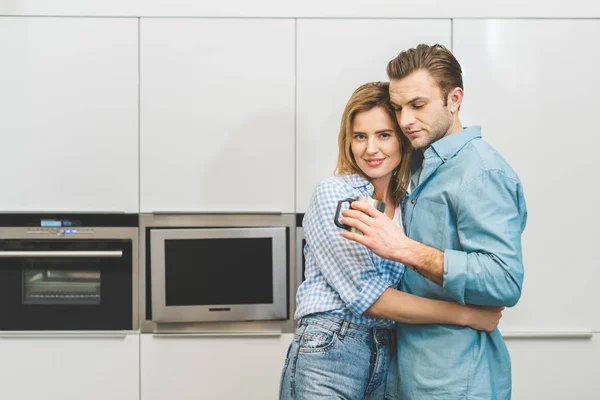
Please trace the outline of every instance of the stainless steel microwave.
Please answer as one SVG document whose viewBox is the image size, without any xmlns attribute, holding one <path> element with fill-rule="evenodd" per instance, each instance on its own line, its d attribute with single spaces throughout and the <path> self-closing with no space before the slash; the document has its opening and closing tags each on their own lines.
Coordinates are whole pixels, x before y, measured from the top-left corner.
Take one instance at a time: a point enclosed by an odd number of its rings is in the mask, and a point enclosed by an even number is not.
<svg viewBox="0 0 600 400">
<path fill-rule="evenodd" d="M 294 298 L 296 289 L 295 256 L 295 216 L 282 214 L 142 214 L 140 222 L 145 244 L 140 255 L 147 269 L 142 283 L 145 294 L 142 327 L 143 332 L 242 332 L 291 331 L 293 327 Z"/>
</svg>

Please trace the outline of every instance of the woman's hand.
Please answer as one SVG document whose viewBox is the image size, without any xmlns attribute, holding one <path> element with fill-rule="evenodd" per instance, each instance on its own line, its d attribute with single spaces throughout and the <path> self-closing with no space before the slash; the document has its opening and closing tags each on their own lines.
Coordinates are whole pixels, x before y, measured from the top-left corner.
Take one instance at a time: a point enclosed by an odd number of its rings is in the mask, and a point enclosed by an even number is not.
<svg viewBox="0 0 600 400">
<path fill-rule="evenodd" d="M 487 306 L 477 306 L 467 305 L 465 308 L 465 312 L 466 318 L 465 325 L 477 330 L 491 332 L 496 329 L 502 316 L 503 307 Z"/>
</svg>

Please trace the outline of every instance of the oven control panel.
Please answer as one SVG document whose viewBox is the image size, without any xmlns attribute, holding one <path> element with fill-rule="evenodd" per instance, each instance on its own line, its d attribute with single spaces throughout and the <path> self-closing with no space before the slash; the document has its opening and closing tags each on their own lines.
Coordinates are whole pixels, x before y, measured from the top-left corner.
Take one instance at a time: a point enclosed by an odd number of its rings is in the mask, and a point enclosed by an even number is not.
<svg viewBox="0 0 600 400">
<path fill-rule="evenodd" d="M 33 228 L 27 229 L 26 234 L 34 234 L 36 235 L 43 234 L 51 236 L 57 236 L 62 237 L 62 236 L 85 235 L 92 235 L 96 232 L 91 228 L 83 228 L 79 227 L 75 228 L 37 228 Z"/>
</svg>

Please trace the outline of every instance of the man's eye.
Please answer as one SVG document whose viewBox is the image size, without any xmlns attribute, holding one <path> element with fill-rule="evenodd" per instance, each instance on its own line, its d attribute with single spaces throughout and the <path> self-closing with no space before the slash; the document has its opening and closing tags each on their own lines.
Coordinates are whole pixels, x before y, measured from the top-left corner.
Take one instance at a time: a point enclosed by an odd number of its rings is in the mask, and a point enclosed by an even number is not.
<svg viewBox="0 0 600 400">
<path fill-rule="evenodd" d="M 413 108 L 415 109 L 419 109 L 423 107 L 425 105 L 414 105 Z"/>
</svg>

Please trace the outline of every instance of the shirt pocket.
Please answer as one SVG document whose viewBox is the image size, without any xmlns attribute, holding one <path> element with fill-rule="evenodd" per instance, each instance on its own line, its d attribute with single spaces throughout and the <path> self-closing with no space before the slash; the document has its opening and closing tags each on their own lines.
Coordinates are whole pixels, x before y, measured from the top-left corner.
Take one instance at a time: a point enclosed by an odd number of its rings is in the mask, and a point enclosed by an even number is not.
<svg viewBox="0 0 600 400">
<path fill-rule="evenodd" d="M 415 205 L 410 237 L 413 239 L 442 251 L 447 247 L 446 238 L 448 215 L 448 209 L 446 204 L 425 198 L 417 199 L 417 204 Z"/>
</svg>

